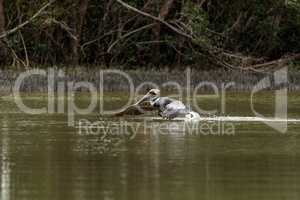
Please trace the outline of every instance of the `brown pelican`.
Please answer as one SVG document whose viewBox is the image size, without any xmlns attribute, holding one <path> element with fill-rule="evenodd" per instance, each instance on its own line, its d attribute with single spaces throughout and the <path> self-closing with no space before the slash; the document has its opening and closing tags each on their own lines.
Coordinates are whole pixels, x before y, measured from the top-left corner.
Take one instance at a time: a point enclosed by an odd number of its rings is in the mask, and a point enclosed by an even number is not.
<svg viewBox="0 0 300 200">
<path fill-rule="evenodd" d="M 189 109 L 180 101 L 172 99 L 168 97 L 160 97 L 160 90 L 158 89 L 151 89 L 144 97 L 137 102 L 134 106 L 138 106 L 144 102 L 150 102 L 151 107 L 159 111 L 159 115 L 164 119 L 168 119 L 169 120 L 173 119 L 177 117 L 184 117 L 185 120 L 190 121 L 196 121 L 200 120 L 200 116 L 198 113 L 194 112 Z"/>
</svg>

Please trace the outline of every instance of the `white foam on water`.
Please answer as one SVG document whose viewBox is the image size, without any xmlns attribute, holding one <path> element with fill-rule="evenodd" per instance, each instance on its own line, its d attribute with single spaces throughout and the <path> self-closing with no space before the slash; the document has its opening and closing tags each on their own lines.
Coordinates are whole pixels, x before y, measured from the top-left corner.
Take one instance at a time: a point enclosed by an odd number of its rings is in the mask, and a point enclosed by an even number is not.
<svg viewBox="0 0 300 200">
<path fill-rule="evenodd" d="M 221 122 L 295 122 L 295 123 L 300 123 L 300 119 L 292 119 L 291 117 L 290 119 L 280 119 L 281 118 L 243 117 L 243 116 L 216 116 L 216 117 L 202 117 L 198 121 L 221 121 Z M 186 118 L 175 118 L 174 121 L 186 121 Z M 152 120 L 163 120 L 162 118 L 159 117 L 153 117 L 151 118 Z M 164 121 L 167 121 L 167 120 L 164 120 Z"/>
<path fill-rule="evenodd" d="M 250 117 L 232 116 L 223 116 L 219 117 L 204 117 L 199 121 L 219 121 L 236 122 L 300 122 L 300 119 L 289 119 L 271 118 L 254 117 Z"/>
</svg>

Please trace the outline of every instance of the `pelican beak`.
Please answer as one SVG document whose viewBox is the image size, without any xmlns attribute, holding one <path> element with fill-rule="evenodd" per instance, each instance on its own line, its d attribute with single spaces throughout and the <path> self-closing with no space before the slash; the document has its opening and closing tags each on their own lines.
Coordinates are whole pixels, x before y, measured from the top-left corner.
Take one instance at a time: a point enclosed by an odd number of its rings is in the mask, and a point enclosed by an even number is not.
<svg viewBox="0 0 300 200">
<path fill-rule="evenodd" d="M 149 100 L 150 99 L 150 95 L 148 94 L 145 95 L 145 96 L 136 103 L 134 104 L 137 105 L 138 105 L 144 102 Z"/>
</svg>

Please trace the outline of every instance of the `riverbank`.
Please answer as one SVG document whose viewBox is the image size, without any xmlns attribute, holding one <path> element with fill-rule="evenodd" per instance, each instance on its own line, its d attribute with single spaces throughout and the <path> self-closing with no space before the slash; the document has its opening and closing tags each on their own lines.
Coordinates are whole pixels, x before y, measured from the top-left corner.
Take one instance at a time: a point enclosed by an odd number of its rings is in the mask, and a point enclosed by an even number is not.
<svg viewBox="0 0 300 200">
<path fill-rule="evenodd" d="M 97 68 L 91 68 L 77 67 L 75 68 L 66 68 L 58 70 L 54 68 L 42 69 L 48 75 L 53 73 L 54 89 L 56 91 L 58 87 L 58 83 L 63 83 L 66 88 L 68 82 L 72 82 L 76 83 L 81 82 L 87 82 L 92 84 L 95 88 L 100 89 L 100 85 L 102 85 L 104 91 L 128 91 L 130 87 L 130 81 L 135 88 L 140 87 L 144 84 L 144 87 L 155 87 L 155 85 L 163 88 L 167 91 L 172 90 L 176 87 L 186 88 L 188 84 L 193 88 L 199 87 L 200 91 L 212 91 L 212 84 L 219 88 L 226 86 L 228 91 L 250 91 L 263 79 L 268 80 L 259 87 L 264 87 L 268 90 L 278 89 L 279 86 L 275 84 L 274 73 L 262 74 L 246 71 L 232 71 L 220 69 L 220 70 L 201 71 L 193 69 L 189 71 L 171 70 L 164 69 L 159 71 L 155 70 L 125 70 L 117 71 L 115 70 L 107 71 L 107 69 Z M 23 80 L 20 86 L 20 92 L 30 93 L 35 92 L 47 92 L 48 88 L 48 78 L 44 75 L 28 75 L 28 77 Z M 19 72 L 12 70 L 0 70 L 0 94 L 11 94 L 16 81 L 24 71 L 23 72 Z M 300 72 L 295 70 L 291 71 L 288 71 L 287 82 L 284 86 L 288 87 L 289 91 L 300 91 Z M 101 72 L 103 72 L 103 85 L 101 81 Z M 202 83 L 202 87 L 198 86 Z M 77 89 L 82 91 L 82 88 Z M 269 83 L 270 87 L 267 87 Z"/>
</svg>

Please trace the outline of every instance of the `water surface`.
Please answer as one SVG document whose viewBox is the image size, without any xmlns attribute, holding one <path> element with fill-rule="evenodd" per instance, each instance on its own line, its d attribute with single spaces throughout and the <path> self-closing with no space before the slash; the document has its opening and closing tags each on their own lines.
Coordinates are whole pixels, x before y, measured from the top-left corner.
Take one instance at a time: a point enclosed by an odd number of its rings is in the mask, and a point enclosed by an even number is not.
<svg viewBox="0 0 300 200">
<path fill-rule="evenodd" d="M 173 124 L 183 125 L 183 122 L 170 122 L 159 120 L 153 120 L 147 115 L 148 122 L 144 124 L 144 117 L 125 117 L 120 119 L 107 117 L 99 117 L 97 111 L 88 115 L 76 116 L 76 120 L 85 119 L 91 122 L 100 122 L 104 126 L 111 127 L 112 133 L 117 131 L 112 129 L 125 122 L 139 125 L 136 135 L 131 135 L 134 130 L 129 130 L 129 135 L 120 136 L 112 135 L 104 135 L 104 129 L 93 134 L 80 133 L 78 128 L 68 127 L 66 114 L 40 115 L 28 115 L 21 112 L 15 105 L 11 97 L 0 98 L 1 193 L 0 200 L 8 200 L 12 199 L 25 200 L 61 199 L 65 200 L 86 199 L 90 200 L 95 199 L 147 199 L 151 200 L 178 199 L 230 200 L 237 199 L 298 200 L 300 196 L 300 144 L 300 123 L 288 123 L 288 132 L 283 134 L 260 122 L 232 122 L 235 128 L 235 135 L 217 134 L 187 134 Z M 248 94 L 241 94 L 228 95 L 225 116 L 253 116 L 249 105 Z M 259 95 L 255 101 L 257 110 L 268 116 L 273 116 L 273 96 L 267 93 Z M 298 93 L 290 93 L 289 98 L 289 118 L 300 118 L 300 98 Z M 122 96 L 112 94 L 106 97 L 106 108 L 112 108 L 124 101 Z M 29 105 L 39 106 L 45 105 L 46 99 L 40 96 L 36 97 L 27 96 L 25 102 Z M 199 100 L 199 104 L 208 109 L 219 107 L 219 101 L 204 98 Z M 78 105 L 85 106 L 89 99 L 84 95 L 77 98 Z M 163 127 L 163 134 L 155 134 L 155 126 Z"/>
</svg>

